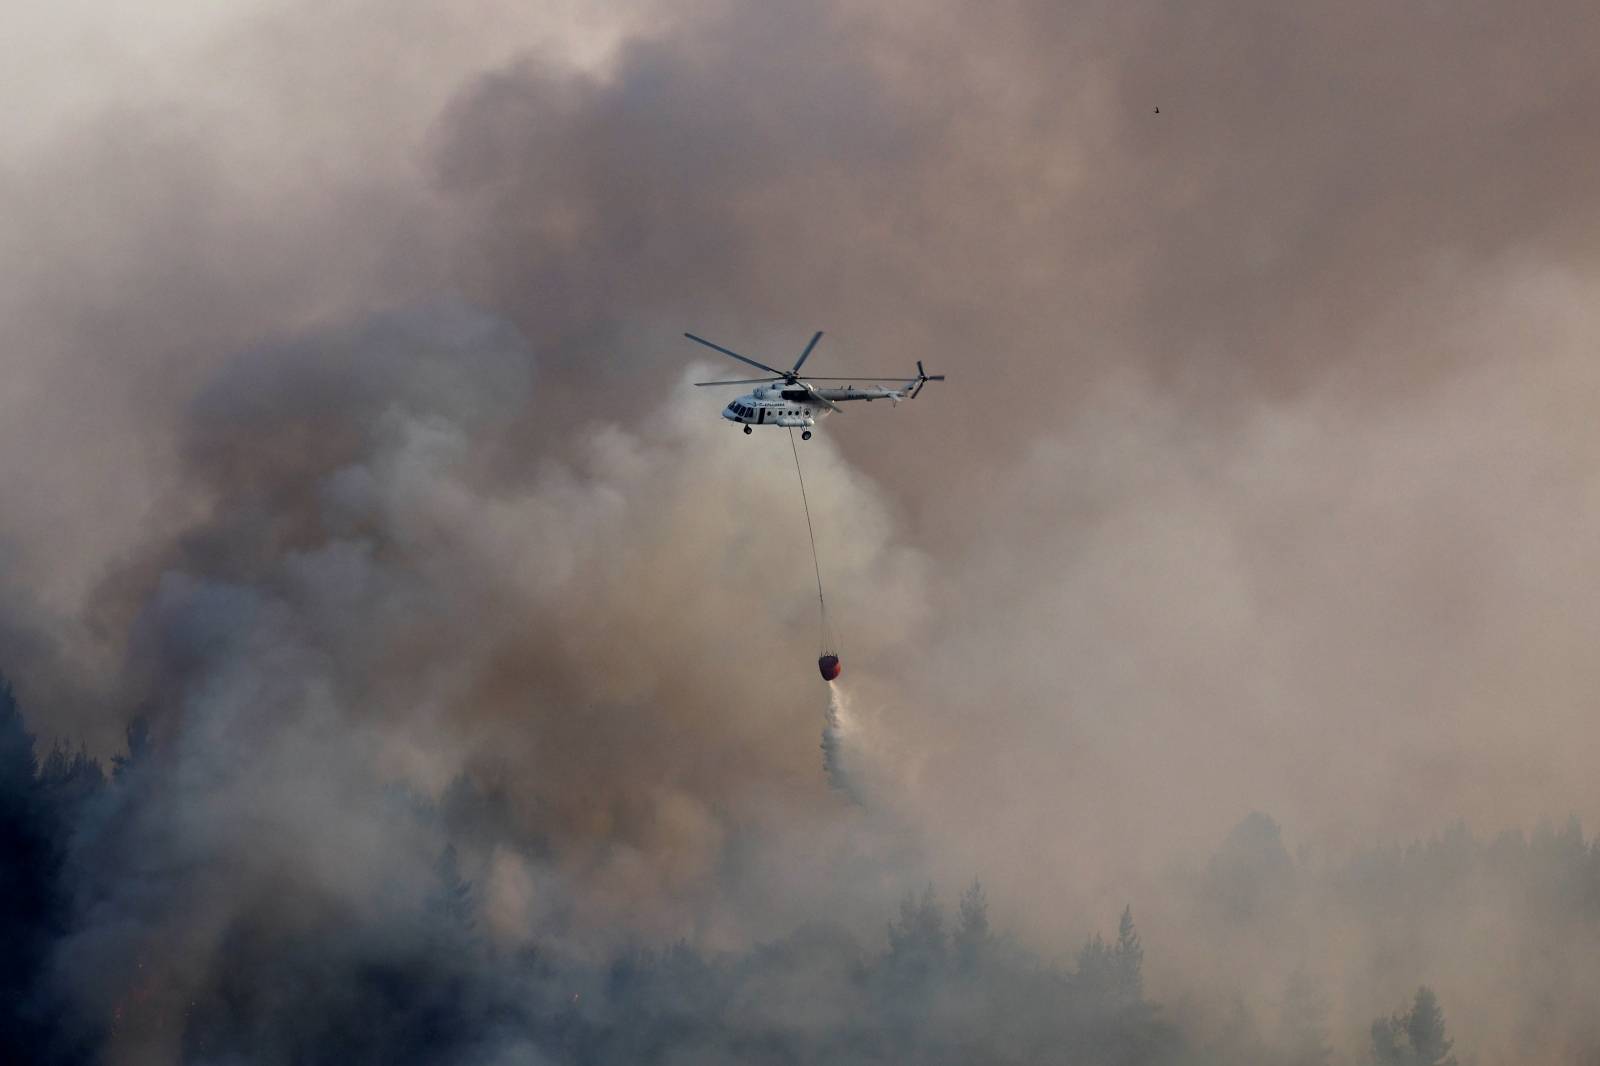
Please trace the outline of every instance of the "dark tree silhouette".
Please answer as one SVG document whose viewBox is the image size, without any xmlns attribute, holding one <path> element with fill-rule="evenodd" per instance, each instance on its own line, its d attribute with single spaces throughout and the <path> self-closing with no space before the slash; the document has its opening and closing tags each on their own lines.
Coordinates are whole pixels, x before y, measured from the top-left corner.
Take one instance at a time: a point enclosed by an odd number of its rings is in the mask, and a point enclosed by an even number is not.
<svg viewBox="0 0 1600 1066">
<path fill-rule="evenodd" d="M 64 838 L 86 806 L 106 784 L 106 777 L 99 761 L 91 757 L 83 746 L 71 754 L 57 743 L 39 769 L 38 784 L 45 804 L 55 822 L 54 832 Z"/>
<path fill-rule="evenodd" d="M 989 949 L 992 936 L 989 921 L 986 895 L 980 882 L 975 879 L 971 886 L 963 892 L 960 901 L 956 928 L 952 939 L 957 963 L 964 971 L 970 972 L 978 968 L 984 960 Z"/>
<path fill-rule="evenodd" d="M 1112 952 L 1100 934 L 1096 932 L 1079 951 L 1076 962 L 1076 986 L 1089 999 L 1097 1001 L 1110 999 L 1115 983 Z"/>
<path fill-rule="evenodd" d="M 1142 967 L 1144 952 L 1128 906 L 1124 910 L 1120 918 L 1117 940 L 1110 953 L 1110 970 L 1113 997 L 1118 1003 L 1127 1004 L 1139 1002 L 1143 999 Z"/>
<path fill-rule="evenodd" d="M 946 940 L 943 910 L 930 883 L 921 894 L 909 893 L 900 902 L 898 921 L 892 921 L 888 929 L 889 959 L 891 966 L 920 973 L 930 973 L 942 968 L 946 955 Z"/>
<path fill-rule="evenodd" d="M 23 784 L 31 785 L 37 770 L 34 736 L 27 731 L 10 682 L 0 674 L 0 787 L 15 788 Z"/>
<path fill-rule="evenodd" d="M 1451 1051 L 1454 1042 L 1446 1038 L 1443 1013 L 1434 992 L 1427 986 L 1420 986 L 1416 994 L 1410 1014 L 1405 1020 L 1405 1031 L 1416 1062 L 1421 1066 L 1454 1066 L 1456 1060 Z"/>
<path fill-rule="evenodd" d="M 1371 1027 L 1372 1057 L 1377 1066 L 1456 1066 L 1457 1060 L 1451 1052 L 1453 1042 L 1446 1037 L 1443 1013 L 1432 990 L 1422 985 L 1416 993 L 1410 1010 L 1375 1020 Z"/>
<path fill-rule="evenodd" d="M 1294 864 L 1282 842 L 1281 829 L 1275 820 L 1261 812 L 1251 812 L 1230 832 L 1208 864 L 1204 892 L 1222 917 L 1240 923 L 1266 919 L 1278 911 L 1294 882 Z"/>
<path fill-rule="evenodd" d="M 86 1027 L 72 1027 L 56 990 L 47 979 L 51 952 L 69 930 L 69 892 L 63 882 L 66 844 L 74 828 L 74 820 L 104 780 L 98 763 L 81 750 L 70 756 L 57 744 L 41 767 L 37 761 L 34 736 L 27 731 L 10 684 L 0 675 L 0 1062 L 58 1063 L 90 1060 Z"/>
<path fill-rule="evenodd" d="M 1374 1020 L 1371 1026 L 1370 1033 L 1372 1060 L 1377 1066 L 1410 1066 L 1412 1060 L 1409 1046 L 1404 1043 L 1402 1026 L 1392 1017 L 1384 1017 Z"/>
<path fill-rule="evenodd" d="M 148 720 L 141 714 L 130 721 L 125 730 L 127 753 L 112 755 L 113 778 L 121 782 L 147 761 L 152 750 Z"/>
<path fill-rule="evenodd" d="M 36 1056 L 45 1032 L 34 994 L 48 952 L 52 853 L 37 787 L 34 736 L 27 731 L 9 682 L 0 676 L 0 945 L 0 1053 L 0 1059 L 10 1062 L 28 1062 Z"/>
</svg>

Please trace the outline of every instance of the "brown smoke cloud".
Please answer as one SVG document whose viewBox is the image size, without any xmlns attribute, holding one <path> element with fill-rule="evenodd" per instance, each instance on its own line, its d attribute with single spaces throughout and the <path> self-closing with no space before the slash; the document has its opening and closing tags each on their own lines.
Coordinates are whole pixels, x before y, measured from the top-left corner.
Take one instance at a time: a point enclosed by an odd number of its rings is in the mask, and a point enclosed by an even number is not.
<svg viewBox="0 0 1600 1066">
<path fill-rule="evenodd" d="M 1270 810 L 1311 855 L 1435 831 L 1459 817 L 1486 834 L 1572 813 L 1600 820 L 1588 711 L 1596 689 L 1594 360 L 1600 18 L 1586 5 L 1150 4 L 1061 6 L 631 5 L 603 19 L 575 4 L 530 15 L 512 5 L 265 10 L 98 46 L 117 61 L 33 88 L 59 126 L 8 125 L 0 409 L 0 657 L 47 732 L 109 750 L 136 709 L 202 774 L 184 799 L 211 812 L 180 844 L 209 860 L 234 853 L 227 827 L 269 808 L 284 861 L 333 893 L 374 877 L 383 831 L 331 782 L 359 767 L 351 792 L 397 779 L 436 795 L 462 769 L 496 779 L 530 848 L 480 857 L 503 935 L 632 933 L 738 944 L 754 926 L 832 910 L 863 921 L 904 884 L 982 877 L 1035 941 L 1065 948 L 1132 896 L 1151 942 L 1184 943 L 1184 907 L 1167 895 L 1173 862 L 1198 862 L 1247 811 Z M 876 807 L 853 814 L 824 788 L 815 747 L 823 700 L 810 667 L 810 577 L 786 441 L 734 437 L 691 375 L 685 327 L 776 360 L 825 327 L 819 370 L 904 373 L 918 357 L 952 380 L 894 411 L 850 409 L 804 451 Z M 215 898 L 225 910 L 259 875 L 250 865 Z M 66 17 L 41 39 L 68 41 L 84 26 Z"/>
</svg>

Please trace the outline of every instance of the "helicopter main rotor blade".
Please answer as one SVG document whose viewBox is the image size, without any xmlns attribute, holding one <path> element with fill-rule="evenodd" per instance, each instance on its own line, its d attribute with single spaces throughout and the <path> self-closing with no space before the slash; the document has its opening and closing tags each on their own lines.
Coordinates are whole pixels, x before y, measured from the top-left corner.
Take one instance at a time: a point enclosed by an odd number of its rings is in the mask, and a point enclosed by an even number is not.
<svg viewBox="0 0 1600 1066">
<path fill-rule="evenodd" d="M 698 386 L 714 386 L 755 384 L 782 381 L 787 379 L 774 377 L 772 378 L 727 380 L 723 381 L 697 382 L 692 384 Z"/>
<path fill-rule="evenodd" d="M 833 402 L 820 394 L 816 388 L 808 383 L 802 382 L 798 384 L 801 384 L 809 395 L 815 400 L 825 405 L 834 412 L 843 413 L 843 409 Z"/>
<path fill-rule="evenodd" d="M 684 335 L 689 339 L 720 352 L 728 356 L 781 378 L 788 379 L 789 375 L 782 371 L 752 359 L 686 331 Z"/>
<path fill-rule="evenodd" d="M 803 364 L 812 352 L 823 335 L 823 331 L 818 330 L 814 335 L 809 342 L 790 372 L 792 374 L 797 374 Z"/>
</svg>

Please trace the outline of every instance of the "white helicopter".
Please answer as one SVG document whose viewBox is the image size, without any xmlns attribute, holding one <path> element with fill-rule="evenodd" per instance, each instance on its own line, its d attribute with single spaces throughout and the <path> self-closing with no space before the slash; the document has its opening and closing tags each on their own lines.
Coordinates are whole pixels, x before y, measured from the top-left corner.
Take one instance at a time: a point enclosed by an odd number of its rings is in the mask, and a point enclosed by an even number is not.
<svg viewBox="0 0 1600 1066">
<path fill-rule="evenodd" d="M 799 378 L 799 371 L 822 337 L 824 332 L 817 331 L 792 368 L 784 372 L 690 333 L 684 335 L 689 339 L 773 375 L 769 378 L 697 382 L 696 387 L 755 384 L 759 387 L 729 403 L 722 412 L 723 419 L 743 424 L 744 433 L 751 434 L 754 426 L 763 425 L 802 429 L 801 439 L 809 440 L 817 420 L 832 412 L 843 412 L 837 403 L 845 401 L 887 399 L 896 405 L 902 400 L 915 398 L 928 381 L 945 381 L 945 375 L 927 375 L 919 359 L 916 375 L 897 388 L 886 387 L 881 383 L 894 378 L 832 377 L 820 379 L 826 381 L 866 381 L 878 383 L 868 387 L 818 387 Z"/>
</svg>

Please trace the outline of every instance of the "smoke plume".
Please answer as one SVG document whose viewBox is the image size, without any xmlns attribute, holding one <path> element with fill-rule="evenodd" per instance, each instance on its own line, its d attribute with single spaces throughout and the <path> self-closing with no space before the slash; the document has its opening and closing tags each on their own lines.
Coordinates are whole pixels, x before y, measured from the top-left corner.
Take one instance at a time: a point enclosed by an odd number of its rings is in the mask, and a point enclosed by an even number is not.
<svg viewBox="0 0 1600 1066">
<path fill-rule="evenodd" d="M 1593 1054 L 1596 971 L 1595 728 L 1600 431 L 1595 430 L 1600 18 L 1591 4 L 1197 3 L 885 5 L 850 3 L 353 3 L 122 11 L 70 5 L 24 14 L 9 45 L 0 266 L 0 668 L 17 697 L 5 762 L 7 848 L 35 880 L 0 900 L 19 947 L 3 978 L 34 1049 L 109 1062 L 317 1061 L 490 1060 L 715 1061 L 977 1048 L 1019 1062 L 1061 1047 L 1120 1061 L 1267 1061 L 1290 1045 L 1365 1057 L 1375 1021 L 1436 994 L 1464 1060 L 1569 1062 Z M 911 404 L 852 404 L 800 448 L 857 718 L 833 688 L 817 774 L 812 570 L 786 440 L 729 432 L 686 328 L 782 366 L 822 327 L 816 374 L 948 373 Z M 1142 940 L 1097 941 L 1130 903 Z"/>
</svg>

